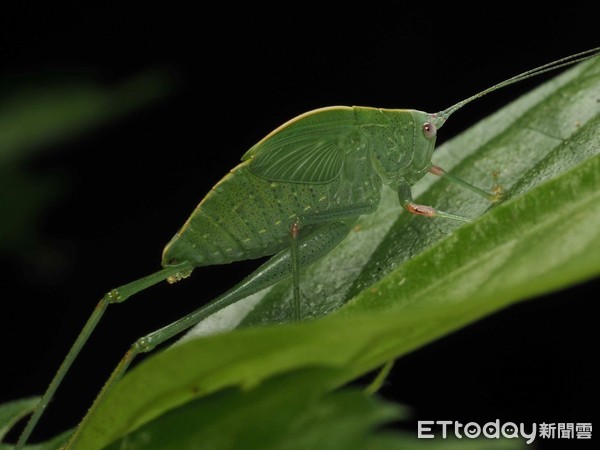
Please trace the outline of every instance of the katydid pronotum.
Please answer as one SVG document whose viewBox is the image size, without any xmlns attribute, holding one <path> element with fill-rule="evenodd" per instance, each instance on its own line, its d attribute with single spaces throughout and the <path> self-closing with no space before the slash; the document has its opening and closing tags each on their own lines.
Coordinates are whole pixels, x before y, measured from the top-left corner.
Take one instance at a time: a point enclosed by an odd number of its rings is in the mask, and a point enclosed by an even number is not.
<svg viewBox="0 0 600 450">
<path fill-rule="evenodd" d="M 346 237 L 359 217 L 374 212 L 379 204 L 383 184 L 397 192 L 400 205 L 412 214 L 466 221 L 464 217 L 413 202 L 410 188 L 428 173 L 445 178 L 460 185 L 493 202 L 499 200 L 500 193 L 489 193 L 453 176 L 431 162 L 437 131 L 453 113 L 472 101 L 498 89 L 554 69 L 598 56 L 600 48 L 595 48 L 550 63 L 517 75 L 433 114 L 415 110 L 336 106 L 310 111 L 287 122 L 269 134 L 244 154 L 241 163 L 215 185 L 164 249 L 161 270 L 110 291 L 101 299 L 76 340 L 36 408 L 19 439 L 16 450 L 24 446 L 66 373 L 109 305 L 122 302 L 137 293 L 162 281 L 173 283 L 189 276 L 196 267 L 221 264 L 267 256 L 271 258 L 238 284 L 206 305 L 170 324 L 137 340 L 126 353 L 95 400 L 92 411 L 124 373 L 138 354 L 147 352 L 223 308 L 289 277 L 293 278 L 293 299 L 294 317 L 300 319 L 300 270 L 331 251 Z M 69 443 L 76 442 L 77 430 Z"/>
</svg>

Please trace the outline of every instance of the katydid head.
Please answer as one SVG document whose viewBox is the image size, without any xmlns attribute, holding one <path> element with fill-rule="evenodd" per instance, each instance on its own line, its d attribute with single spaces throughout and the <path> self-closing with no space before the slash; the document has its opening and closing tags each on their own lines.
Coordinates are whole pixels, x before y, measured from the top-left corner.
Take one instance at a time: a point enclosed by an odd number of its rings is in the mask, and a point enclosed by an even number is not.
<svg viewBox="0 0 600 450">
<path fill-rule="evenodd" d="M 402 175 L 403 179 L 410 184 L 415 182 L 422 178 L 429 169 L 431 165 L 431 159 L 435 146 L 438 126 L 436 124 L 435 115 L 416 110 L 410 110 L 414 123 L 415 128 L 411 166 L 409 171 L 405 171 Z"/>
</svg>

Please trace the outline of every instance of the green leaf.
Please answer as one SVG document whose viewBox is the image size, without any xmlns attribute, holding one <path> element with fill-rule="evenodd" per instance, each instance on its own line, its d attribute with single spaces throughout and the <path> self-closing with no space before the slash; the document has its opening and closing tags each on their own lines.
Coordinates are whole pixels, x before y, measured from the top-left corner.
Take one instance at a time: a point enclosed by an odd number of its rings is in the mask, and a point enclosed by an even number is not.
<svg viewBox="0 0 600 450">
<path fill-rule="evenodd" d="M 361 220 L 356 230 L 328 256 L 304 272 L 302 290 L 307 302 L 303 305 L 306 317 L 319 317 L 338 309 L 323 319 L 294 324 L 248 328 L 199 339 L 191 339 L 144 361 L 119 382 L 83 425 L 76 448 L 88 450 L 101 448 L 159 420 L 170 410 L 228 395 L 224 390 L 241 386 L 250 396 L 276 376 L 285 377 L 289 391 L 302 387 L 297 374 L 310 372 L 315 391 L 322 396 L 389 361 L 517 301 L 597 276 L 600 272 L 600 59 L 578 66 L 512 104 L 441 147 L 436 162 L 461 177 L 489 189 L 496 183 L 492 174 L 499 170 L 498 181 L 506 191 L 506 201 L 494 206 L 442 180 L 421 182 L 419 202 L 477 219 L 465 225 L 402 214 L 393 196 L 386 195 L 378 212 Z M 284 282 L 261 296 L 263 300 L 246 319 L 245 325 L 288 322 L 290 291 Z M 237 408 L 224 406 L 228 414 L 238 414 Z M 232 427 L 244 426 L 236 421 Z"/>
<path fill-rule="evenodd" d="M 194 401 L 163 415 L 108 447 L 115 450 L 123 448 L 153 450 L 179 448 L 184 449 L 188 448 L 218 450 L 245 448 L 271 450 L 281 449 L 294 450 L 326 448 L 331 450 L 368 449 L 372 429 L 400 416 L 400 409 L 355 390 L 349 390 L 322 395 L 319 384 L 314 382 L 320 376 L 318 371 L 310 369 L 272 378 L 255 389 L 243 390 L 236 388 L 224 390 L 211 396 Z"/>
<path fill-rule="evenodd" d="M 9 430 L 21 419 L 31 412 L 39 401 L 39 397 L 35 397 L 31 398 L 27 398 L 18 400 L 1 405 L 0 406 L 0 442 L 4 439 Z"/>
<path fill-rule="evenodd" d="M 313 449 L 342 450 L 413 449 L 434 450 L 438 449 L 499 450 L 519 449 L 526 446 L 523 441 L 502 439 L 493 441 L 485 439 L 448 439 L 440 440 L 420 439 L 406 433 L 394 433 L 376 428 L 391 421 L 406 418 L 407 413 L 404 409 L 353 389 L 346 389 L 323 395 L 319 390 L 319 370 L 306 369 L 270 379 L 254 389 L 244 390 L 236 388 L 226 389 L 210 396 L 192 401 L 161 416 L 107 447 L 107 450 L 118 450 L 124 448 L 131 450 L 166 450 L 176 448 L 180 449 L 235 450 L 242 448 L 268 450 L 300 450 Z"/>
<path fill-rule="evenodd" d="M 39 397 L 32 397 L 18 400 L 0 405 L 0 450 L 9 450 L 14 447 L 11 445 L 2 443 L 6 435 L 15 424 L 33 411 L 40 399 Z M 30 450 L 57 450 L 65 443 L 70 432 L 60 435 L 42 444 L 32 445 L 26 446 L 25 449 Z"/>
</svg>

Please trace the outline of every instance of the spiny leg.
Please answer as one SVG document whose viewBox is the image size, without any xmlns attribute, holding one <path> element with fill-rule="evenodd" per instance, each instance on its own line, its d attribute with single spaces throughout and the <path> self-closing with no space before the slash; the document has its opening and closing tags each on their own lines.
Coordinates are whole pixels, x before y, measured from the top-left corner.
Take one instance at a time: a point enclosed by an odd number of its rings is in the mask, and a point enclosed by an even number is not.
<svg viewBox="0 0 600 450">
<path fill-rule="evenodd" d="M 373 213 L 374 207 L 371 203 L 360 203 L 355 205 L 333 208 L 322 212 L 301 216 L 292 225 L 290 232 L 291 240 L 291 263 L 293 287 L 293 316 L 295 321 L 300 321 L 302 316 L 301 311 L 300 284 L 300 266 L 298 246 L 300 235 L 301 226 L 312 225 L 324 223 L 340 221 L 357 220 L 360 215 Z"/>
<path fill-rule="evenodd" d="M 151 351 L 157 346 L 188 329 L 214 313 L 250 295 L 258 292 L 290 276 L 292 264 L 291 259 L 291 249 L 286 249 L 274 256 L 234 287 L 204 306 L 174 322 L 137 340 L 126 353 L 112 373 L 95 400 L 92 406 L 66 446 L 70 448 L 79 439 L 81 430 L 114 385 L 123 375 L 137 355 Z M 297 255 L 300 266 L 308 266 L 337 246 L 347 235 L 351 231 L 351 226 L 341 221 L 327 223 L 307 235 L 298 239 Z"/>
<path fill-rule="evenodd" d="M 440 166 L 432 165 L 429 170 L 429 173 L 446 179 L 454 183 L 458 184 L 467 189 L 485 198 L 491 202 L 497 202 L 501 200 L 503 192 L 501 187 L 496 184 L 494 188 L 492 193 L 490 193 L 473 185 L 466 181 L 447 172 L 442 168 Z"/>
<path fill-rule="evenodd" d="M 299 242 L 299 230 L 300 226 L 297 220 L 292 226 L 291 231 L 291 267 L 293 282 L 293 318 L 295 322 L 299 322 L 301 319 L 301 310 L 300 287 L 300 273 L 299 250 L 298 246 Z"/>
<path fill-rule="evenodd" d="M 167 279 L 172 280 L 187 276 L 191 271 L 191 267 L 187 265 L 178 265 L 161 270 L 155 273 L 109 291 L 99 302 L 74 343 L 39 402 L 19 438 L 14 450 L 21 450 L 26 443 L 58 387 L 84 345 L 110 304 L 123 302 L 133 295 L 149 287 Z"/>
</svg>

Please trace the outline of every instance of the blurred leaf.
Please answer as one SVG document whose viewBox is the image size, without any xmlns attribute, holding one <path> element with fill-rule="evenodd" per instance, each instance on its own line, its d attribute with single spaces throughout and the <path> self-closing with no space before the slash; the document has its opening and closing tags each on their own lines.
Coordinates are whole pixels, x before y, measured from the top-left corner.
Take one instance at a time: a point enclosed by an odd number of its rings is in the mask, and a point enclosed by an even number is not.
<svg viewBox="0 0 600 450">
<path fill-rule="evenodd" d="M 371 438 L 369 450 L 512 450 L 530 448 L 523 439 L 501 439 L 493 440 L 485 438 L 465 439 L 454 438 L 450 435 L 445 439 L 419 439 L 407 433 L 379 433 Z"/>
<path fill-rule="evenodd" d="M 17 422 L 31 412 L 32 412 L 35 406 L 39 401 L 39 397 L 22 399 L 0 405 L 0 440 L 1 442 L 12 427 Z"/>
<path fill-rule="evenodd" d="M 367 449 L 373 429 L 400 416 L 400 408 L 365 395 L 355 390 L 349 390 L 323 395 L 319 384 L 313 381 L 318 378 L 318 371 L 305 370 L 274 378 L 251 390 L 228 389 L 203 399 L 189 403 L 162 416 L 107 448 L 116 450 L 121 448 L 154 450 L 178 448 L 215 450 L 234 449 L 295 450 L 326 448 L 332 450 Z"/>
<path fill-rule="evenodd" d="M 35 176 L 22 169 L 15 164 L 8 164 L 0 168 L 0 192 L 4 192 L 0 197 L 0 213 L 2 217 L 0 228 L 0 252 L 16 252 L 29 246 L 34 242 L 37 231 L 39 216 L 57 196 L 60 190 L 59 183 L 50 176 Z"/>
<path fill-rule="evenodd" d="M 142 74 L 114 86 L 104 86 L 92 79 L 82 77 L 67 76 L 57 79 L 42 79 L 34 84 L 0 89 L 0 193 L 0 252 L 15 252 L 34 245 L 38 217 L 59 194 L 61 182 L 50 175 L 31 175 L 26 167 L 27 161 L 33 154 L 122 117 L 127 113 L 145 106 L 163 97 L 171 91 L 173 82 L 168 74 L 159 70 Z"/>
<path fill-rule="evenodd" d="M 24 399 L 18 400 L 0 405 L 0 450 L 9 450 L 14 447 L 11 445 L 2 443 L 9 430 L 20 420 L 33 411 L 34 407 L 40 401 L 38 397 Z M 25 449 L 30 450 L 57 450 L 66 442 L 69 432 L 52 439 L 45 443 L 26 446 Z"/>
<path fill-rule="evenodd" d="M 113 86 L 104 86 L 89 77 L 66 75 L 62 77 L 55 76 L 46 80 L 42 79 L 31 85 L 12 87 L 10 92 L 0 94 L 0 167 L 9 162 L 21 161 L 30 154 L 59 141 L 82 133 L 116 119 L 131 111 L 147 105 L 151 102 L 162 98 L 172 90 L 172 81 L 167 73 L 159 71 L 151 71 L 139 75 Z"/>
</svg>

